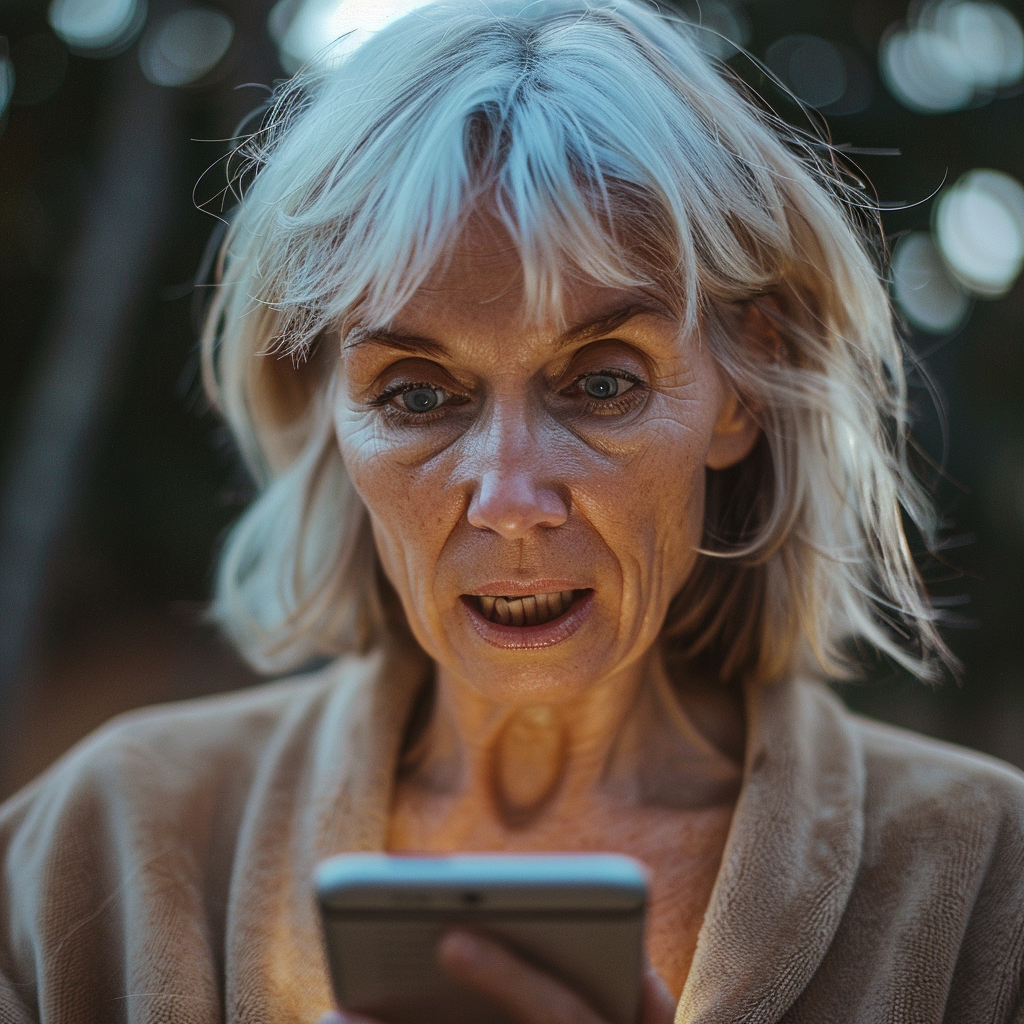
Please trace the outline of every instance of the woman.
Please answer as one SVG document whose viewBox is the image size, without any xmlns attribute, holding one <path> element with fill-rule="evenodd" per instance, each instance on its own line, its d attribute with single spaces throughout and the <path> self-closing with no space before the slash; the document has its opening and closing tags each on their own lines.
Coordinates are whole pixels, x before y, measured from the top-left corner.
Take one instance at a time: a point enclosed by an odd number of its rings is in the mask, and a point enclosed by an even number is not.
<svg viewBox="0 0 1024 1024">
<path fill-rule="evenodd" d="M 774 122 L 697 48 L 692 30 L 635 1 L 438 4 L 418 9 L 345 57 L 311 66 L 283 90 L 263 129 L 247 143 L 249 186 L 231 225 L 205 340 L 210 389 L 263 489 L 225 548 L 214 609 L 245 654 L 268 673 L 294 673 L 316 658 L 327 666 L 253 691 L 125 716 L 87 741 L 2 810 L 7 879 L 0 953 L 2 1021 L 315 1021 L 332 1006 L 309 878 L 319 859 L 344 850 L 617 850 L 641 858 L 652 876 L 643 1021 L 1024 1021 L 1024 785 L 1018 772 L 991 760 L 851 717 L 816 679 L 851 674 L 865 644 L 928 678 L 945 655 L 902 531 L 903 513 L 928 537 L 934 516 L 907 468 L 904 380 L 892 313 L 855 216 L 864 201 L 810 143 Z M 444 966 L 524 1022 L 598 1020 L 577 995 L 483 938 L 453 932 L 438 951 Z"/>
</svg>

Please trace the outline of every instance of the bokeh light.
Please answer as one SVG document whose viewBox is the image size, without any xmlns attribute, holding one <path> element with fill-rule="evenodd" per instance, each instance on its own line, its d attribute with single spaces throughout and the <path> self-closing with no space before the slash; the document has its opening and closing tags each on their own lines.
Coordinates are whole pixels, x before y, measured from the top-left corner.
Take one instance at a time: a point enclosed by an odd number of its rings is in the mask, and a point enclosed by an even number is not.
<svg viewBox="0 0 1024 1024">
<path fill-rule="evenodd" d="M 846 74 L 843 60 L 837 48 L 827 40 L 811 35 L 793 35 L 781 39 L 772 44 L 766 54 L 766 61 L 772 69 L 796 94 L 801 100 L 814 107 L 825 107 L 837 101 L 846 91 Z"/>
<path fill-rule="evenodd" d="M 93 56 L 107 56 L 124 48 L 132 42 L 144 24 L 146 12 L 144 0 L 52 0 L 49 9 L 49 23 L 55 34 L 76 52 Z"/>
<path fill-rule="evenodd" d="M 15 71 L 9 53 L 9 47 L 6 37 L 0 36 L 0 118 L 3 117 L 11 101 L 15 86 Z"/>
<path fill-rule="evenodd" d="M 880 46 L 879 60 L 881 74 L 892 94 L 906 107 L 919 113 L 941 113 L 961 109 L 997 90 L 1017 85 L 1024 76 L 1024 33 L 1015 17 L 1005 8 L 995 3 L 972 0 L 940 0 L 924 5 L 907 26 L 891 28 L 885 35 Z"/>
<path fill-rule="evenodd" d="M 270 12 L 268 27 L 278 46 L 281 65 L 288 73 L 292 73 L 329 45 L 340 40 L 332 52 L 332 57 L 340 57 L 354 49 L 370 36 L 405 14 L 425 5 L 429 0 L 321 0 L 304 0 L 296 5 L 293 0 L 280 0 Z"/>
<path fill-rule="evenodd" d="M 949 274 L 942 257 L 929 232 L 918 231 L 903 236 L 896 245 L 892 258 L 891 275 L 893 297 L 908 322 L 917 329 L 932 334 L 947 334 L 956 330 L 965 322 L 970 309 L 970 298 Z"/>
<path fill-rule="evenodd" d="M 995 89 L 1015 85 L 1024 75 L 1024 33 L 1016 19 L 1007 9 L 994 3 L 963 2 L 943 4 L 936 12 L 936 21 L 947 36 L 959 40 L 961 49 L 971 70 L 976 89 Z"/>
<path fill-rule="evenodd" d="M 188 85 L 206 78 L 222 60 L 230 47 L 234 34 L 234 25 L 227 15 L 215 9 L 194 7 L 177 11 L 165 19 L 143 37 L 139 50 L 139 60 L 145 76 L 154 84 L 171 87 Z"/>
<path fill-rule="evenodd" d="M 702 49 L 719 60 L 726 60 L 749 42 L 751 35 L 751 23 L 745 12 L 735 5 L 717 0 L 703 0 L 703 2 L 688 4 L 682 9 L 697 28 L 696 39 Z"/>
<path fill-rule="evenodd" d="M 814 35 L 796 34 L 777 39 L 766 51 L 765 60 L 771 70 L 803 103 L 831 114 L 846 114 L 860 112 L 870 103 L 873 93 L 871 74 L 861 57 L 851 48 Z"/>
<path fill-rule="evenodd" d="M 995 297 L 1005 294 L 1013 285 L 1024 266 L 1024 186 L 1008 175 L 994 170 L 978 169 L 967 173 L 939 197 L 934 210 L 934 230 L 939 249 L 950 272 L 968 290 L 982 297 Z"/>
</svg>

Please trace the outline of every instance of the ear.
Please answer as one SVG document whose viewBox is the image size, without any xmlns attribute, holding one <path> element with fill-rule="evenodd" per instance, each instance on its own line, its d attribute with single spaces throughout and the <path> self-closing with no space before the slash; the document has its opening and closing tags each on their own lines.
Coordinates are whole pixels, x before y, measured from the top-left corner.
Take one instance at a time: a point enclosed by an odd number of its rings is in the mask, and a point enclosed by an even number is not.
<svg viewBox="0 0 1024 1024">
<path fill-rule="evenodd" d="M 724 469 L 739 463 L 751 452 L 761 432 L 752 412 L 728 385 L 723 382 L 726 392 L 722 407 L 715 425 L 706 461 L 709 469 Z M 779 296 L 769 293 L 746 302 L 736 329 L 746 345 L 750 346 L 759 357 L 770 362 L 778 362 L 784 358 L 785 344 L 776 322 L 785 316 Z"/>
<path fill-rule="evenodd" d="M 713 430 L 711 441 L 706 458 L 706 467 L 716 470 L 728 468 L 740 462 L 750 453 L 761 433 L 760 428 L 753 416 L 731 388 L 728 388 Z"/>
</svg>

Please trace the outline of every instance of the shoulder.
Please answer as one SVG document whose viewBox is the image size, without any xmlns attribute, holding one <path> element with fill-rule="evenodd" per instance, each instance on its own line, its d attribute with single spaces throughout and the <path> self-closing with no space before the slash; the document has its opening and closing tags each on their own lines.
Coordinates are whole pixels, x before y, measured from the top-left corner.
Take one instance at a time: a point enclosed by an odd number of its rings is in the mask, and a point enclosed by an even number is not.
<svg viewBox="0 0 1024 1024">
<path fill-rule="evenodd" d="M 821 686 L 814 693 L 818 715 L 801 718 L 794 744 L 823 738 L 824 753 L 812 766 L 825 785 L 853 794 L 859 810 L 848 891 L 839 924 L 813 980 L 785 1020 L 879 1020 L 879 1007 L 901 1007 L 902 1019 L 921 1021 L 993 1022 L 1013 1020 L 1024 993 L 1024 775 L 1014 767 L 978 753 L 854 715 Z"/>
<path fill-rule="evenodd" d="M 141 710 L 118 717 L 76 746 L 26 789 L 0 807 L 0 859 L 8 885 L 0 904 L 0 1019 L 5 1019 L 4 984 L 28 993 L 67 991 L 67 998 L 123 999 L 126 979 L 150 992 L 192 991 L 216 1004 L 218 967 L 230 931 L 245 919 L 250 943 L 272 917 L 281 933 L 308 935 L 311 907 L 306 885 L 314 862 L 327 850 L 363 843 L 378 825 L 379 764 L 399 732 L 392 724 L 403 712 L 394 695 L 408 658 L 379 650 L 364 657 L 345 658 L 310 676 L 270 683 L 226 695 Z M 100 1010 L 81 1019 L 108 1019 Z"/>
<path fill-rule="evenodd" d="M 901 860 L 909 864 L 957 864 L 980 885 L 985 877 L 1004 889 L 1005 898 L 1019 904 L 1024 921 L 1024 774 L 1013 766 L 978 752 L 852 715 L 852 727 L 859 736 L 865 773 L 865 859 L 868 864 L 877 859 Z"/>
<path fill-rule="evenodd" d="M 956 820 L 960 834 L 969 829 L 1004 830 L 1008 837 L 1024 838 L 1024 772 L 994 757 L 851 714 L 850 722 L 859 739 L 864 758 L 867 812 L 870 819 L 889 821 L 904 819 L 919 827 L 938 827 Z"/>
<path fill-rule="evenodd" d="M 950 1020 L 976 1020 L 980 1006 L 993 1010 L 987 1019 L 1004 1020 L 1022 997 L 1021 980 L 1024 975 L 1024 773 L 994 758 L 854 716 L 851 723 L 860 740 L 865 772 L 864 837 L 856 892 L 847 911 L 851 920 L 871 925 L 867 930 L 890 952 L 924 957 L 929 989 L 943 994 Z M 886 966 L 877 964 L 880 977 Z"/>
<path fill-rule="evenodd" d="M 117 790 L 119 781 L 130 782 L 133 790 L 149 776 L 161 779 L 161 788 L 171 789 L 188 777 L 205 776 L 208 770 L 227 761 L 244 762 L 258 758 L 260 751 L 299 709 L 309 709 L 327 685 L 324 679 L 315 677 L 273 682 L 226 694 L 143 708 L 118 715 L 76 745 L 30 787 L 28 792 L 41 793 L 77 781 L 82 784 L 99 782 L 112 792 Z"/>
<path fill-rule="evenodd" d="M 40 825 L 58 815 L 111 813 L 111 808 L 120 807 L 161 814 L 166 821 L 177 808 L 194 814 L 197 799 L 229 786 L 238 794 L 247 787 L 273 749 L 315 731 L 331 697 L 367 672 L 366 659 L 350 659 L 309 675 L 270 682 L 235 692 L 140 709 L 117 716 L 76 745 L 41 776 L 0 808 L 0 838 L 16 829 L 37 834 Z"/>
</svg>

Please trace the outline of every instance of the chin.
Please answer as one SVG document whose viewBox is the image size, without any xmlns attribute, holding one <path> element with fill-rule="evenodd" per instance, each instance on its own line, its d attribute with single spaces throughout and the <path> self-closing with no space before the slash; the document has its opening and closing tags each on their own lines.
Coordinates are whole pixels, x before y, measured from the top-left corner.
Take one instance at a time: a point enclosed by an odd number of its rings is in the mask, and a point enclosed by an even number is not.
<svg viewBox="0 0 1024 1024">
<path fill-rule="evenodd" d="M 597 673 L 587 672 L 587 667 L 576 660 L 571 663 L 559 658 L 537 658 L 528 656 L 517 658 L 498 658 L 460 659 L 457 670 L 459 675 L 482 696 L 495 703 L 513 705 L 557 704 L 579 698 L 595 688 L 598 683 Z"/>
</svg>

